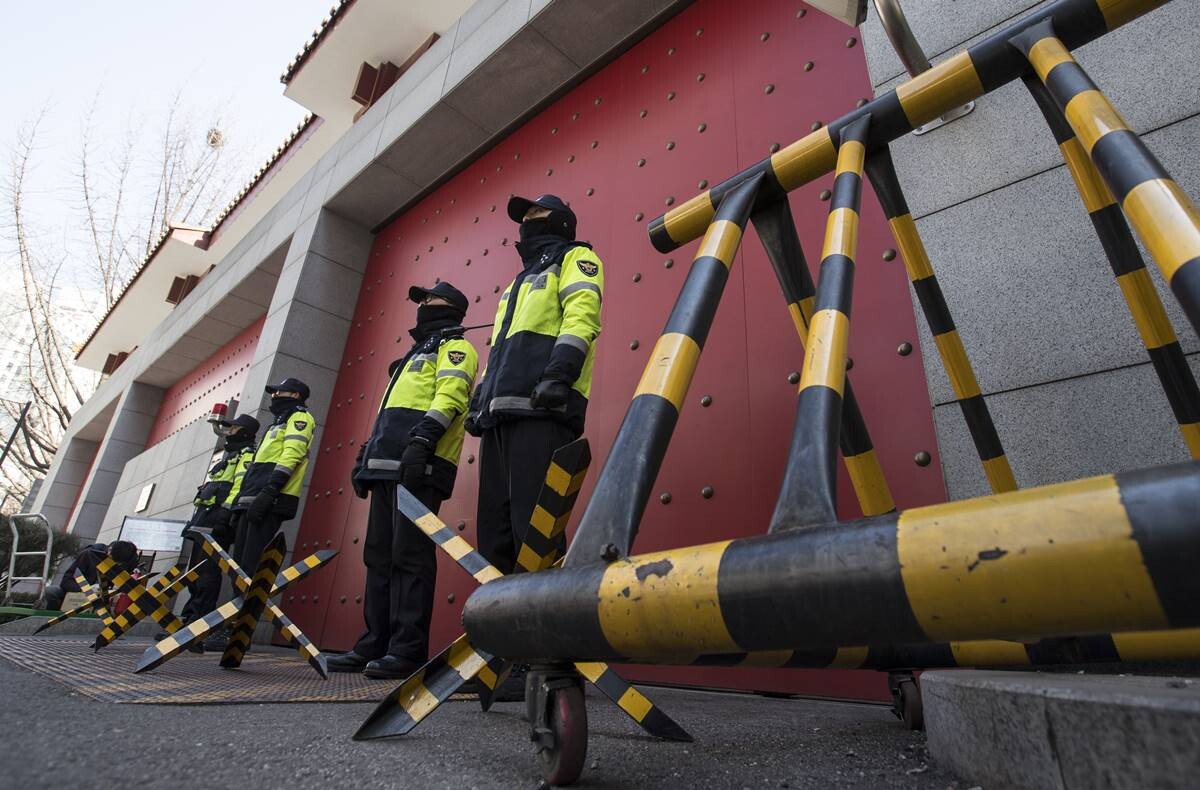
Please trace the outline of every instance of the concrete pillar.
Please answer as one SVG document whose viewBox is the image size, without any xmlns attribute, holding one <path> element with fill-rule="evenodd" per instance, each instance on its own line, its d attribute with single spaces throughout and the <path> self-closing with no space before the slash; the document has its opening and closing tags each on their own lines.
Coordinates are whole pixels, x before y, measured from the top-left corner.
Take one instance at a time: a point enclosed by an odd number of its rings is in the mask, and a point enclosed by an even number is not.
<svg viewBox="0 0 1200 790">
<path fill-rule="evenodd" d="M 47 476 L 43 481 L 32 508 L 32 512 L 40 512 L 56 530 L 64 529 L 99 446 L 99 442 L 69 436 L 64 441 Z"/>
<path fill-rule="evenodd" d="M 293 235 L 252 363 L 242 390 L 242 411 L 253 413 L 257 407 L 257 418 L 266 426 L 274 419 L 267 409 L 263 386 L 292 375 L 306 382 L 312 391 L 308 404 L 316 423 L 314 446 L 319 444 L 374 235 L 368 229 L 323 208 L 304 220 Z M 289 548 L 293 545 L 307 491 L 307 481 L 301 496 L 301 511 L 285 527 Z"/>
<path fill-rule="evenodd" d="M 143 451 L 164 394 L 163 389 L 134 381 L 119 398 L 82 489 L 78 502 L 67 526 L 68 530 L 86 539 L 95 538 L 98 534 L 126 463 Z"/>
</svg>

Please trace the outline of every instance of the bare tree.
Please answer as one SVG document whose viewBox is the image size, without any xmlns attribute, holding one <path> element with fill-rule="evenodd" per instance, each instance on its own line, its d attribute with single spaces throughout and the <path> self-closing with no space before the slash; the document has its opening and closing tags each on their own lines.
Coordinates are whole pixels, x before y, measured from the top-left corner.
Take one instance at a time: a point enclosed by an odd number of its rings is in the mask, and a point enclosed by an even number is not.
<svg viewBox="0 0 1200 790">
<path fill-rule="evenodd" d="M 9 349 L 20 348 L 21 375 L 13 387 L 21 392 L 0 394 L 0 429 L 10 431 L 26 398 L 34 402 L 6 464 L 0 470 L 0 482 L 10 511 L 23 500 L 35 481 L 47 473 L 62 435 L 75 413 L 98 385 L 99 375 L 74 367 L 75 343 L 83 339 L 65 325 L 61 301 L 71 290 L 100 292 L 95 321 L 118 300 L 131 278 L 173 223 L 207 227 L 234 194 L 240 158 L 228 151 L 217 113 L 209 123 L 199 124 L 182 109 L 179 93 L 168 102 L 159 133 L 153 143 L 144 146 L 137 132 L 126 133 L 113 150 L 105 150 L 96 140 L 98 94 L 82 118 L 75 182 L 66 190 L 75 211 L 58 212 L 52 224 L 35 217 L 29 206 L 39 150 L 39 133 L 48 117 L 45 109 L 18 130 L 0 191 L 0 229 L 5 246 L 0 273 L 11 286 L 5 289 L 4 314 L 0 316 L 0 336 Z"/>
</svg>

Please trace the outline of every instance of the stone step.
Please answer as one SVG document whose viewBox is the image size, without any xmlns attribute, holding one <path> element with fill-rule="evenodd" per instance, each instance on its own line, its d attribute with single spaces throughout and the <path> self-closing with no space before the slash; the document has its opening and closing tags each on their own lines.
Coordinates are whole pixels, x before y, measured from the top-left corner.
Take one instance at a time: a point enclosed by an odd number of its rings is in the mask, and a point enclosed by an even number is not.
<svg viewBox="0 0 1200 790">
<path fill-rule="evenodd" d="M 985 788 L 1195 788 L 1200 776 L 1200 680 L 1190 678 L 952 670 L 925 672 L 920 678 L 929 751 L 939 766 Z"/>
</svg>

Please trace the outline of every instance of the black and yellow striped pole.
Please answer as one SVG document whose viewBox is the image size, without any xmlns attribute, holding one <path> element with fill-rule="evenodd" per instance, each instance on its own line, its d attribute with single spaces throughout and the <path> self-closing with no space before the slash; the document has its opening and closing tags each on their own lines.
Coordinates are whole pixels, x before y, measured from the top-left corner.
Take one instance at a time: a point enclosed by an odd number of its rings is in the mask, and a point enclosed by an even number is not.
<svg viewBox="0 0 1200 790">
<path fill-rule="evenodd" d="M 1165 393 L 1191 457 L 1200 459 L 1200 390 L 1119 205 L 1046 86 L 1037 77 L 1026 76 L 1024 81 L 1051 129 L 1106 255 L 1135 324 Z"/>
<path fill-rule="evenodd" d="M 655 249 L 667 253 L 703 235 L 724 195 L 753 175 L 762 175 L 770 189 L 763 189 L 762 203 L 775 199 L 779 191 L 789 192 L 832 171 L 836 163 L 836 141 L 845 127 L 868 114 L 872 119 L 868 147 L 873 150 L 903 137 L 912 130 L 1018 78 L 1029 68 L 1026 62 L 1009 45 L 1010 38 L 1044 20 L 1052 20 L 1069 48 L 1078 48 L 1165 4 L 1169 0 L 1058 0 L 1040 8 L 884 94 L 675 207 L 649 223 L 647 230 Z"/>
<path fill-rule="evenodd" d="M 755 175 L 726 194 L 697 251 L 684 285 L 645 368 L 564 562 L 567 566 L 593 563 L 628 555 L 708 335 L 762 179 Z"/>
<path fill-rule="evenodd" d="M 785 196 L 756 210 L 751 220 L 775 272 L 802 346 L 806 343 L 814 305 L 816 291 L 793 220 L 789 203 Z M 878 515 L 894 509 L 894 503 L 850 381 L 848 374 L 844 386 L 840 433 L 840 447 L 849 476 L 864 515 Z"/>
<path fill-rule="evenodd" d="M 286 547 L 286 539 L 283 533 L 277 533 L 263 551 L 254 575 L 243 595 L 244 603 L 235 622 L 220 661 L 221 668 L 235 668 L 239 667 L 250 644 L 255 629 L 265 610 L 277 576 L 281 570 Z"/>
<path fill-rule="evenodd" d="M 595 566 L 546 571 L 530 577 L 506 577 L 478 588 L 466 604 L 462 618 L 469 637 L 481 649 L 518 660 L 631 660 L 658 663 L 691 663 L 697 656 L 856 646 L 1006 640 L 1200 627 L 1200 579 L 1194 568 L 1200 545 L 1195 513 L 1200 512 L 1200 461 L 1099 477 L 920 508 L 854 522 L 659 552 Z"/>
<path fill-rule="evenodd" d="M 943 294 L 924 245 L 911 215 L 888 149 L 882 146 L 868 157 L 866 170 L 882 206 L 943 365 L 971 436 L 992 491 L 998 493 L 1016 490 L 1016 481 L 968 356 Z"/>
<path fill-rule="evenodd" d="M 1142 663 L 1200 659 L 1200 628 L 1042 639 L 1031 643 L 995 640 L 979 640 L 934 644 L 886 645 L 759 652 L 738 654 L 699 656 L 692 664 L 698 666 L 731 666 L 765 668 L 826 668 L 878 670 L 1039 666 L 1091 663 Z"/>
<path fill-rule="evenodd" d="M 836 459 L 842 423 L 842 406 L 848 349 L 850 308 L 852 297 L 866 137 L 870 122 L 868 115 L 846 128 L 842 134 L 816 292 L 799 387 L 797 413 L 783 482 L 769 530 L 773 531 L 836 522 Z M 846 457 L 849 466 L 854 459 Z"/>
<path fill-rule="evenodd" d="M 1109 189 L 1145 244 L 1195 330 L 1200 334 L 1200 213 L 1194 205 L 1077 62 L 1055 32 L 1053 21 L 1046 20 L 1012 37 L 1012 42 L 1027 58 Z"/>
</svg>

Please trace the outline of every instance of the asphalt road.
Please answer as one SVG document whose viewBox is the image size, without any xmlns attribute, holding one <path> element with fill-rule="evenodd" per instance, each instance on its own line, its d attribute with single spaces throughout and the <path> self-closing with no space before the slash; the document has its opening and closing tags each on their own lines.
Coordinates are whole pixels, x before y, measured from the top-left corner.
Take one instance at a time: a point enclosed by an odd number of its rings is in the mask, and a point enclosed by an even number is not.
<svg viewBox="0 0 1200 790">
<path fill-rule="evenodd" d="M 197 705 L 185 706 L 100 703 L 0 658 L 0 788 L 127 786 L 294 788 L 300 787 L 537 788 L 541 780 L 518 703 L 500 703 L 486 716 L 473 701 L 450 702 L 404 739 L 357 743 L 349 737 L 373 706 L 361 703 Z M 697 738 L 693 744 L 663 743 L 647 737 L 603 698 L 589 696 L 590 750 L 580 788 L 700 787 L 711 788 L 815 788 L 844 787 L 933 788 L 970 787 L 928 764 L 923 735 L 906 730 L 885 707 L 652 688 L 647 693 Z"/>
</svg>

